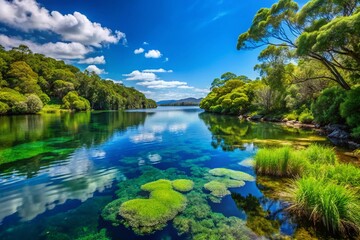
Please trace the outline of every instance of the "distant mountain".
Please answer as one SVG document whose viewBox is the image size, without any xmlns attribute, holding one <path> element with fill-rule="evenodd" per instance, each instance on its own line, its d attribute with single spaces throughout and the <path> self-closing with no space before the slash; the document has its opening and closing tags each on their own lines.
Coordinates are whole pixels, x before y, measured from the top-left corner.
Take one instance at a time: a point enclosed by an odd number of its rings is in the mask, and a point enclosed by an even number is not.
<svg viewBox="0 0 360 240">
<path fill-rule="evenodd" d="M 199 105 L 202 98 L 197 99 L 195 98 L 184 98 L 186 99 L 174 100 L 165 100 L 159 101 L 158 100 L 157 105 L 162 106 L 195 106 Z"/>
</svg>

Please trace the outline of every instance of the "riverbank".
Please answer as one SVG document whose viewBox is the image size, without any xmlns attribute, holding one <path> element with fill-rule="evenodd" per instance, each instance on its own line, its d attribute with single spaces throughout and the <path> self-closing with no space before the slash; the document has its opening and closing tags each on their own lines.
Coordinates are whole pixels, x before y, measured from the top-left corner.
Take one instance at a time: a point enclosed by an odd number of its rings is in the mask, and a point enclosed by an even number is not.
<svg viewBox="0 0 360 240">
<path fill-rule="evenodd" d="M 250 116 L 244 115 L 240 115 L 238 119 L 256 122 L 272 122 L 282 124 L 288 127 L 307 129 L 312 129 L 320 135 L 325 136 L 336 146 L 347 148 L 352 150 L 356 150 L 360 148 L 360 141 L 351 137 L 349 127 L 345 125 L 337 124 L 330 124 L 323 126 L 318 125 L 320 124 L 312 123 L 302 123 L 296 120 L 289 120 L 285 118 L 271 117 L 263 115 L 256 115 Z"/>
</svg>

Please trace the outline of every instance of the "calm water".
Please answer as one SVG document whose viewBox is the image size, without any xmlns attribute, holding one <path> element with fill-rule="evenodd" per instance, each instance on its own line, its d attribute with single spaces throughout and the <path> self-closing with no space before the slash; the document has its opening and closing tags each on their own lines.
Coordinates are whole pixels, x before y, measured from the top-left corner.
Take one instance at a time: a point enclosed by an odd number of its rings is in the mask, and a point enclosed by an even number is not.
<svg viewBox="0 0 360 240">
<path fill-rule="evenodd" d="M 203 200 L 201 207 L 210 207 L 210 212 L 204 221 L 211 222 L 209 228 L 220 228 L 231 221 L 243 222 L 243 229 L 251 239 L 257 236 L 292 235 L 297 226 L 282 210 L 286 204 L 267 197 L 261 192 L 262 187 L 255 182 L 247 182 L 243 187 L 230 189 L 232 194 L 219 199 L 213 199 L 207 191 L 201 188 L 202 182 L 209 169 L 218 167 L 239 170 L 255 176 L 252 167 L 240 162 L 251 159 L 259 147 L 270 144 L 284 144 L 305 145 L 312 141 L 325 141 L 309 131 L 285 128 L 276 124 L 240 122 L 237 118 L 207 114 L 195 107 L 179 108 L 162 107 L 154 110 L 141 110 L 125 112 L 102 112 L 53 115 L 41 115 L 0 117 L 0 163 L 0 209 L 0 239 L 74 239 L 97 233 L 102 229 L 106 229 L 108 238 L 119 239 L 183 239 L 196 236 L 206 229 L 205 224 L 200 226 L 197 232 L 189 230 L 180 235 L 179 228 L 174 227 L 172 221 L 163 229 L 147 236 L 136 235 L 131 229 L 112 224 L 101 216 L 101 212 L 107 204 L 118 198 L 136 196 L 140 185 L 160 178 L 174 179 L 187 177 L 200 184 L 197 190 L 199 199 Z M 265 225 L 270 226 L 266 231 L 257 227 Z M 193 218 L 188 214 L 184 214 L 184 218 Z"/>
</svg>

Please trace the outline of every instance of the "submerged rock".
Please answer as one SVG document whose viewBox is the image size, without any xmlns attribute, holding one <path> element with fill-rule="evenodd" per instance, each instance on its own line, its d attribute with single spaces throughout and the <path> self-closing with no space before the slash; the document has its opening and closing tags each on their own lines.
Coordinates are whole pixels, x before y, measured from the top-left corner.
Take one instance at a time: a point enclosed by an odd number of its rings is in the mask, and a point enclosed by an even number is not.
<svg viewBox="0 0 360 240">
<path fill-rule="evenodd" d="M 187 201 L 187 198 L 182 194 L 174 190 L 173 189 L 173 185 L 175 189 L 180 189 L 184 191 L 190 191 L 194 184 L 191 180 L 181 179 L 173 181 L 162 179 L 142 185 L 141 188 L 144 191 L 150 192 L 150 195 L 148 199 L 134 199 L 124 202 L 120 207 L 119 213 L 125 220 L 125 225 L 132 227 L 135 232 L 139 234 L 146 234 L 154 232 L 155 230 L 159 230 L 166 226 L 167 222 L 173 219 L 177 214 L 185 209 Z"/>
</svg>

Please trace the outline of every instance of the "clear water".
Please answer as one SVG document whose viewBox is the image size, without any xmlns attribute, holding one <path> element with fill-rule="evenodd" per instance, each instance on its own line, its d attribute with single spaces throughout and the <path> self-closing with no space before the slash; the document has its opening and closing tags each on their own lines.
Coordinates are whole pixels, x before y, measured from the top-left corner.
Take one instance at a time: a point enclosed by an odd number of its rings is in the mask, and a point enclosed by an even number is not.
<svg viewBox="0 0 360 240">
<path fill-rule="evenodd" d="M 101 112 L 52 115 L 8 116 L 0 117 L 0 163 L 0 209 L 0 239 L 75 239 L 96 233 L 105 228 L 109 239 L 183 239 L 195 237 L 194 232 L 186 232 L 180 235 L 171 220 L 166 227 L 150 235 L 140 236 L 130 229 L 123 226 L 115 226 L 101 217 L 101 212 L 108 203 L 122 196 L 125 188 L 139 188 L 136 181 L 144 181 L 146 173 L 150 173 L 149 181 L 164 176 L 174 179 L 185 176 L 198 182 L 202 181 L 202 169 L 225 168 L 242 171 L 255 176 L 252 167 L 238 164 L 252 157 L 259 147 L 269 144 L 282 144 L 305 145 L 313 141 L 325 141 L 310 131 L 286 128 L 277 124 L 240 122 L 238 118 L 207 114 L 197 107 L 161 107 L 157 109 L 122 112 Z M 229 217 L 233 216 L 242 221 L 250 239 L 259 236 L 292 235 L 298 225 L 290 219 L 283 210 L 286 203 L 265 196 L 260 185 L 255 182 L 246 182 L 244 187 L 230 189 L 232 194 L 214 202 L 209 193 L 200 187 L 197 191 L 206 200 L 204 204 L 210 206 L 212 213 L 206 219 L 212 221 L 213 212 L 223 214 L 214 223 L 219 224 L 223 221 L 225 225 Z M 272 226 L 270 230 L 260 231 L 256 227 L 265 223 Z"/>
</svg>

